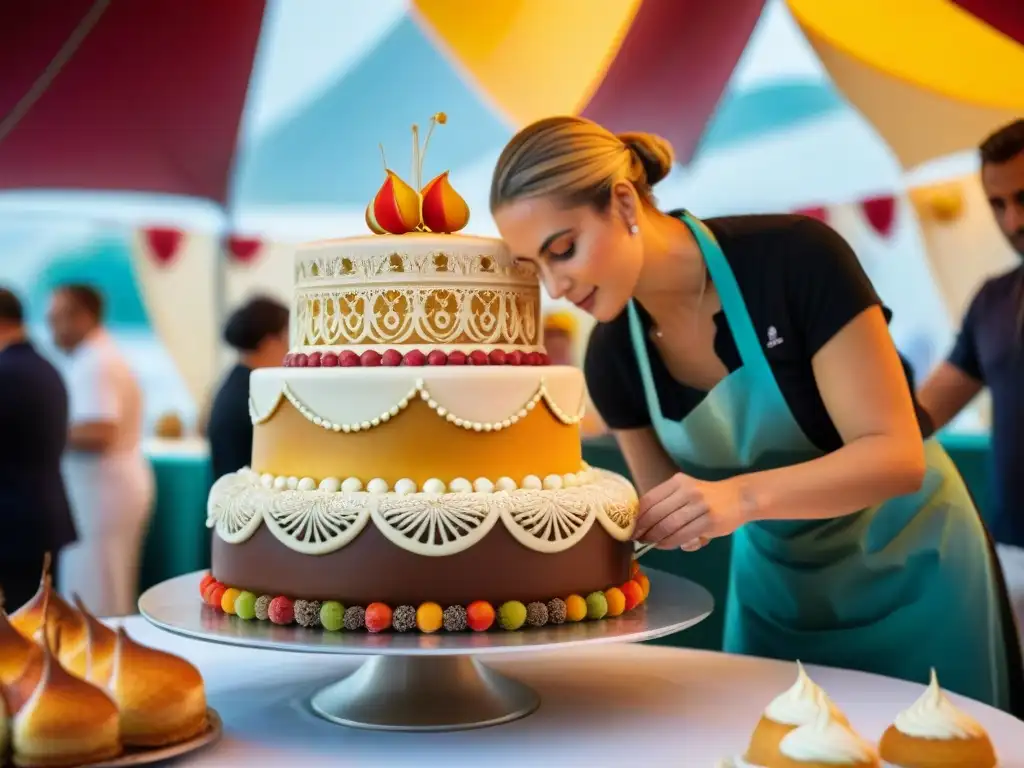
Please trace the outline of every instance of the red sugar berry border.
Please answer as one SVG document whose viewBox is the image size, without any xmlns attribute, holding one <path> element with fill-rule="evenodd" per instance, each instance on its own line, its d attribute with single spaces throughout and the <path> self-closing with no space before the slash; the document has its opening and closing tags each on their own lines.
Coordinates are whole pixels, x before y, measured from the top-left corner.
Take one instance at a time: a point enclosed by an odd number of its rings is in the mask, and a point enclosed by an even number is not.
<svg viewBox="0 0 1024 768">
<path fill-rule="evenodd" d="M 427 354 L 415 349 L 404 353 L 394 349 L 389 349 L 381 353 L 375 350 L 367 350 L 360 354 L 348 349 L 338 353 L 331 352 L 287 353 L 283 362 L 284 367 L 387 367 L 406 366 L 419 367 L 423 366 L 466 365 L 480 366 L 484 365 L 539 366 L 551 365 L 548 354 L 537 352 L 524 353 L 517 350 L 508 352 L 498 349 L 489 351 L 475 350 L 469 353 L 458 351 L 446 352 L 439 350 L 433 350 Z"/>
</svg>

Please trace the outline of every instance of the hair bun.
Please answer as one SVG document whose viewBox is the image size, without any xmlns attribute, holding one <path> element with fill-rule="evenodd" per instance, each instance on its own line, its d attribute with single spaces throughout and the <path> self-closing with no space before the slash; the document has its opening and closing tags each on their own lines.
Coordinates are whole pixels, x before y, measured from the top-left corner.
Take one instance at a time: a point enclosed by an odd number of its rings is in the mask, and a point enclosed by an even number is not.
<svg viewBox="0 0 1024 768">
<path fill-rule="evenodd" d="M 287 327 L 289 320 L 289 310 L 276 300 L 268 297 L 256 297 L 234 311 L 229 318 L 224 328 L 223 337 L 229 346 L 240 352 L 250 352 L 255 350 L 266 337 L 283 332 Z"/>
<path fill-rule="evenodd" d="M 639 160 L 645 172 L 647 182 L 651 187 L 665 178 L 671 171 L 674 161 L 674 151 L 670 142 L 662 137 L 654 134 L 641 132 L 618 133 L 618 138 L 634 153 Z"/>
</svg>

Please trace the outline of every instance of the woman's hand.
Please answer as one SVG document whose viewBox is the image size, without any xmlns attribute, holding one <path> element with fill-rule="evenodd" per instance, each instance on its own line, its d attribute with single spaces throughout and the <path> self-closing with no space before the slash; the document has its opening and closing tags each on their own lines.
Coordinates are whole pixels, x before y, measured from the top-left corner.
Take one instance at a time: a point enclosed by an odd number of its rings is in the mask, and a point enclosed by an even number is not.
<svg viewBox="0 0 1024 768">
<path fill-rule="evenodd" d="M 682 473 L 677 473 L 640 498 L 640 513 L 634 535 L 635 540 L 653 544 L 660 549 L 682 548 L 687 551 L 694 551 L 705 545 L 710 539 L 730 534 L 752 517 L 753 504 L 743 492 L 737 479 L 709 482 L 697 480 Z"/>
</svg>

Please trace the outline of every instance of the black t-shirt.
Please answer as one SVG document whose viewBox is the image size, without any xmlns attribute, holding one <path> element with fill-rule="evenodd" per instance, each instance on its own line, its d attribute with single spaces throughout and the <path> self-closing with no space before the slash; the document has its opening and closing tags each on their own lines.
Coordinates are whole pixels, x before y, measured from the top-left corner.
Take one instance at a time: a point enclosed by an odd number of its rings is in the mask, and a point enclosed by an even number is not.
<svg viewBox="0 0 1024 768">
<path fill-rule="evenodd" d="M 852 319 L 868 308 L 883 305 L 852 249 L 837 232 L 813 218 L 791 215 L 762 215 L 706 219 L 732 270 L 758 335 L 765 343 L 763 349 L 784 398 L 805 435 L 824 453 L 840 448 L 843 442 L 827 411 L 816 384 L 811 362 L 813 356 Z M 588 346 L 584 369 L 591 398 L 606 424 L 613 429 L 640 428 L 651 424 L 646 395 L 631 340 L 628 309 L 617 317 L 594 328 Z M 707 394 L 678 382 L 671 375 L 648 335 L 652 320 L 638 303 L 637 310 L 644 326 L 653 378 L 664 418 L 681 421 Z M 743 364 L 723 310 L 715 314 L 715 353 L 731 373 Z M 883 306 L 887 321 L 892 314 Z"/>
<path fill-rule="evenodd" d="M 1024 451 L 1024 266 L 987 281 L 981 288 L 970 305 L 949 361 L 955 366 L 989 388 L 992 400 L 993 507 L 984 511 L 994 538 L 999 543 L 1024 547 Z"/>
<path fill-rule="evenodd" d="M 248 367 L 240 364 L 234 367 L 225 378 L 215 398 L 211 409 L 207 431 L 209 441 L 213 476 L 216 479 L 250 465 L 253 440 L 253 428 L 249 411 L 249 382 L 251 371 Z"/>
</svg>

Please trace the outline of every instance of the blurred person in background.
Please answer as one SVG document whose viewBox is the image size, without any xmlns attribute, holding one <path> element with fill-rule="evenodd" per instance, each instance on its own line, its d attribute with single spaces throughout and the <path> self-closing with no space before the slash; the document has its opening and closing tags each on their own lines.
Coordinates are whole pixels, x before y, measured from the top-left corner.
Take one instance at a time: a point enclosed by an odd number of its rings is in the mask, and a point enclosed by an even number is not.
<svg viewBox="0 0 1024 768">
<path fill-rule="evenodd" d="M 992 508 L 984 511 L 1001 560 L 1019 623 L 1024 628 L 1024 264 L 986 281 L 972 299 L 950 356 L 927 378 L 917 397 L 938 431 L 959 414 L 986 386 L 990 390 L 992 409 Z M 1024 118 L 1000 129 L 980 144 L 982 185 L 997 223 L 1013 249 L 1024 259 Z"/>
<path fill-rule="evenodd" d="M 23 305 L 11 291 L 0 287 L 0 589 L 5 610 L 13 611 L 29 600 L 37 590 L 46 552 L 55 555 L 75 540 L 75 530 L 61 473 L 61 460 L 68 438 L 68 396 L 58 371 L 34 349 L 25 332 Z"/>
<path fill-rule="evenodd" d="M 101 296 L 92 286 L 71 284 L 58 287 L 52 294 L 48 318 L 56 346 L 64 353 L 63 372 L 70 399 L 70 426 L 63 470 L 79 540 L 65 550 L 61 558 L 59 588 L 66 597 L 78 593 L 88 608 L 102 617 L 135 614 L 141 550 L 154 500 L 155 485 L 152 468 L 143 451 L 143 396 L 135 374 L 103 326 L 104 304 Z"/>
<path fill-rule="evenodd" d="M 566 298 L 597 319 L 583 366 L 592 397 L 615 435 L 640 495 L 635 540 L 667 550 L 696 551 L 716 537 L 731 536 L 730 589 L 725 608 L 725 651 L 861 670 L 926 684 L 933 667 L 949 689 L 1014 713 L 1024 715 L 1024 672 L 1001 570 L 975 506 L 957 469 L 937 440 L 925 442 L 907 377 L 888 330 L 891 313 L 884 307 L 853 250 L 839 234 L 816 219 L 792 215 L 736 216 L 699 220 L 687 211 L 659 211 L 651 188 L 674 168 L 672 147 L 660 137 L 642 133 L 614 134 L 589 120 L 568 116 L 543 119 L 521 130 L 502 151 L 494 172 L 489 203 L 496 223 L 514 258 L 535 264 L 552 298 Z"/>
<path fill-rule="evenodd" d="M 216 479 L 250 465 L 252 457 L 253 429 L 249 409 L 249 382 L 251 371 L 260 368 L 281 366 L 289 346 L 289 310 L 275 299 L 257 296 L 231 314 L 224 330 L 224 339 L 239 355 L 237 362 L 224 378 L 213 401 L 205 431 L 209 441 L 213 476 Z"/>
<path fill-rule="evenodd" d="M 544 333 L 543 337 L 545 349 L 552 365 L 577 366 L 575 347 L 579 333 L 579 324 L 577 319 L 568 311 L 549 312 L 544 318 Z"/>
<path fill-rule="evenodd" d="M 576 351 L 580 332 L 578 319 L 569 311 L 556 311 L 546 315 L 544 319 L 544 345 L 552 365 L 561 365 L 579 367 Z M 593 437 L 607 433 L 607 429 L 597 410 L 588 396 L 583 417 L 580 423 L 582 437 Z"/>
</svg>

